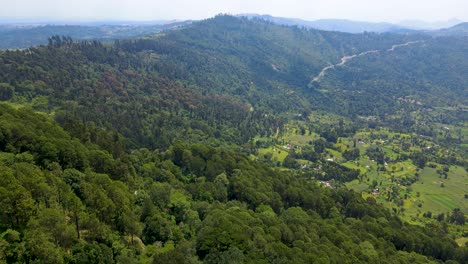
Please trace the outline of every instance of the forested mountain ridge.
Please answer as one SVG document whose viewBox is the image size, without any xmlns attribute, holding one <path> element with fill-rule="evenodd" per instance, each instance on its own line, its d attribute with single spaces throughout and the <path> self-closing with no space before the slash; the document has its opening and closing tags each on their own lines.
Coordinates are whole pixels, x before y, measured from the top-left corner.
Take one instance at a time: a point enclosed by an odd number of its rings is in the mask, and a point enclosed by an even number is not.
<svg viewBox="0 0 468 264">
<path fill-rule="evenodd" d="M 149 38 L 116 42 L 112 47 L 95 42 L 74 43 L 70 40 L 52 39 L 50 45 L 21 51 L 4 51 L 1 55 L 0 81 L 10 85 L 5 93 L 6 99 L 13 98 L 13 93 L 30 99 L 36 95 L 46 96 L 51 103 L 46 107 L 59 106 L 70 101 L 79 102 L 75 107 L 68 106 L 80 119 L 101 123 L 106 119 L 106 127 L 115 129 L 137 142 L 155 142 L 149 138 L 148 124 L 140 130 L 138 122 L 153 114 L 135 110 L 143 107 L 147 112 L 154 108 L 171 107 L 180 103 L 184 107 L 176 107 L 177 118 L 183 119 L 198 112 L 201 119 L 209 117 L 226 122 L 244 120 L 247 114 L 256 120 L 232 135 L 237 143 L 244 142 L 261 130 L 265 133 L 274 133 L 280 121 L 261 121 L 270 113 L 306 113 L 317 108 L 347 116 L 395 114 L 402 108 L 399 98 L 410 97 L 432 106 L 445 107 L 466 101 L 466 46 L 463 39 L 434 39 L 420 35 L 364 34 L 360 35 L 310 30 L 275 25 L 264 21 L 255 21 L 227 16 L 221 16 Z M 421 44 L 398 48 L 395 52 L 371 54 L 354 59 L 347 65 L 327 72 L 326 79 L 311 84 L 312 79 L 327 65 L 339 63 L 342 57 L 372 50 L 386 51 L 394 45 L 403 44 L 411 41 L 425 41 Z M 134 115 L 120 118 L 137 121 L 135 132 L 142 134 L 130 136 L 131 131 L 123 127 L 128 122 L 118 122 L 113 114 L 103 117 L 107 112 L 116 110 L 116 105 L 127 110 L 117 114 Z M 197 94 L 208 98 L 203 101 L 214 102 L 220 100 L 235 101 L 231 103 L 212 103 L 212 107 L 227 107 L 233 109 L 232 114 L 223 115 L 226 111 L 215 110 L 209 115 L 205 110 L 207 103 L 198 105 Z M 76 110 L 86 105 L 99 108 L 115 108 L 102 111 Z M 371 63 L 372 67 L 349 67 L 359 62 Z M 427 65 L 436 60 L 437 71 Z M 174 84 L 179 89 L 167 89 Z M 154 122 L 154 116 L 149 119 L 144 122 Z M 252 125 L 267 122 L 272 125 Z M 159 104 L 152 104 L 151 100 L 157 100 Z M 146 98 L 133 100 L 134 96 Z M 162 100 L 168 96 L 176 99 Z M 168 141 L 160 137 L 156 141 Z M 429 60 L 420 64 L 420 59 Z M 157 89 L 167 90 L 164 94 Z M 242 106 L 240 112 L 236 105 Z"/>
<path fill-rule="evenodd" d="M 172 69 L 172 73 L 183 72 L 188 76 L 169 76 L 197 83 L 203 87 L 209 87 L 211 91 L 220 87 L 231 87 L 236 95 L 242 92 L 248 101 L 252 96 L 245 96 L 248 84 L 239 82 L 240 76 L 247 76 L 255 86 L 256 90 L 269 89 L 270 96 L 279 93 L 282 98 L 269 103 L 269 108 L 276 109 L 285 104 L 285 97 L 298 96 L 291 105 L 300 104 L 302 109 L 310 102 L 319 106 L 326 100 L 335 100 L 332 104 L 322 104 L 328 106 L 338 104 L 344 100 L 357 107 L 361 104 L 352 97 L 345 98 L 346 94 L 337 100 L 332 96 L 322 94 L 314 91 L 334 89 L 335 87 L 318 86 L 311 90 L 305 88 L 324 66 L 341 62 L 340 58 L 374 50 L 382 51 L 384 56 L 377 54 L 368 58 L 379 63 L 378 67 L 369 68 L 392 76 L 394 70 L 402 68 L 387 59 L 399 58 L 404 63 L 412 63 L 423 60 L 430 61 L 424 65 L 427 69 L 421 68 L 417 65 L 404 67 L 406 75 L 403 80 L 413 81 L 414 79 L 423 81 L 424 85 L 449 92 L 457 90 L 454 96 L 443 103 L 459 101 L 465 79 L 466 55 L 464 39 L 433 39 L 427 36 L 415 34 L 406 35 L 390 34 L 350 34 L 302 29 L 275 25 L 264 21 L 252 21 L 230 17 L 218 17 L 214 19 L 198 23 L 188 28 L 167 33 L 164 37 L 133 44 L 133 50 L 138 49 L 161 52 L 165 55 L 159 60 L 165 63 L 162 69 Z M 391 93 L 401 89 L 399 96 L 411 96 L 422 91 L 424 99 L 431 95 L 444 99 L 441 91 L 428 91 L 427 87 L 409 86 L 404 89 L 398 88 L 397 78 L 384 80 L 389 84 L 386 88 L 371 87 L 379 96 L 371 107 L 367 105 L 358 110 L 370 115 L 371 109 L 392 108 L 397 110 L 396 100 L 389 102 L 389 94 L 381 94 L 382 89 Z M 384 52 L 396 45 L 414 41 L 425 44 L 399 48 L 394 52 Z M 438 75 L 433 76 L 430 66 L 439 56 L 444 59 L 438 69 Z M 172 50 L 177 51 L 181 49 L 188 51 L 194 47 L 199 47 L 196 60 L 190 52 L 182 54 L 171 54 Z M 350 84 L 345 89 L 360 90 L 359 86 L 345 76 L 338 79 Z M 230 74 L 217 80 L 211 80 L 210 75 L 206 76 L 204 72 L 215 72 L 217 77 L 225 72 Z M 434 78 L 446 75 L 450 78 L 444 78 L 445 84 L 435 83 Z M 365 69 L 358 69 L 361 77 L 369 79 Z M 158 46 L 172 45 L 173 49 L 159 50 Z M 414 50 L 418 50 L 411 59 L 406 56 Z M 440 51 L 450 55 L 441 57 Z M 343 109 L 326 109 L 335 112 Z M 184 65 L 191 65 L 189 72 Z M 231 68 L 221 64 L 228 62 Z M 352 116 L 357 111 L 349 111 Z M 223 71 L 215 71 L 224 67 Z M 351 70 L 356 70 L 350 67 L 345 67 Z M 361 58 L 367 59 L 368 55 Z M 367 87 L 367 83 L 361 86 Z"/>
<path fill-rule="evenodd" d="M 144 35 L 152 34 L 166 30 L 170 30 L 190 23 L 190 21 L 181 22 L 154 24 L 125 24 L 93 25 L 86 24 L 82 25 L 57 25 L 53 24 L 41 25 L 0 25 L 0 33 L 3 37 L 0 41 L 0 49 L 15 49 L 28 48 L 32 46 L 46 45 L 49 37 L 54 35 L 67 36 L 71 37 L 76 40 L 85 40 L 90 41 L 95 40 L 105 42 L 112 42 L 116 39 L 125 39 L 146 36 Z"/>
<path fill-rule="evenodd" d="M 405 162 L 419 165 L 444 166 L 440 173 L 454 178 L 450 165 L 466 166 L 466 158 L 454 148 L 463 145 L 463 130 L 453 136 L 439 133 L 437 121 L 449 116 L 450 128 L 464 122 L 462 103 L 466 103 L 466 49 L 463 39 L 436 38 L 420 35 L 366 34 L 356 35 L 279 26 L 268 22 L 220 16 L 179 29 L 139 39 L 116 41 L 113 45 L 92 41 L 75 42 L 69 37 L 52 36 L 48 45 L 17 51 L 0 51 L 0 99 L 7 102 L 0 104 L 0 207 L 5 208 L 0 219 L 0 260 L 7 262 L 90 263 L 311 263 L 427 263 L 441 261 L 465 263 L 468 257 L 467 248 L 456 244 L 451 233 L 452 226 L 462 228 L 466 218 L 460 209 L 442 215 L 442 219 L 419 227 L 400 220 L 396 207 L 391 211 L 376 202 L 377 196 L 362 198 L 361 194 L 341 187 L 343 182 L 364 177 L 359 171 L 334 162 L 341 154 L 351 161 L 360 157 L 359 148 L 369 137 L 380 145 L 370 145 L 365 155 L 378 162 L 378 175 L 392 172 L 391 202 L 397 201 L 400 182 L 394 181 L 396 168 L 386 170 L 386 162 Z M 390 160 L 377 125 L 417 134 L 413 137 L 387 133 L 385 138 L 400 142 L 402 150 Z M 306 140 L 301 150 L 280 140 L 293 124 Z M 319 82 L 311 82 L 325 66 L 339 64 L 342 58 L 377 49 L 380 54 L 365 54 L 329 71 Z M 273 144 L 272 152 L 287 156 L 281 162 L 259 152 L 259 148 Z M 436 74 L 428 74 L 435 70 L 417 59 L 427 56 L 428 62 L 441 61 Z M 326 121 L 316 121 L 310 118 L 327 111 Z M 368 129 L 346 143 L 341 143 L 360 129 Z M 388 52 L 393 46 L 416 41 L 415 45 L 400 47 Z M 336 183 L 322 187 L 318 179 Z M 299 158 L 313 163 L 298 163 Z"/>
</svg>

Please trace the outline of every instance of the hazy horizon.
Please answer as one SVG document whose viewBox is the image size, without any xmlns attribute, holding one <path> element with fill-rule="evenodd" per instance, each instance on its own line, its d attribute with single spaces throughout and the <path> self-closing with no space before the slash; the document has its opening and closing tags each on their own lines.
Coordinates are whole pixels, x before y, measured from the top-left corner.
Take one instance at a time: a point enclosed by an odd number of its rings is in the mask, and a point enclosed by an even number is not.
<svg viewBox="0 0 468 264">
<path fill-rule="evenodd" d="M 196 20 L 209 18 L 221 13 L 232 14 L 266 14 L 278 17 L 300 18 L 304 20 L 333 19 L 342 19 L 358 21 L 399 23 L 410 20 L 424 21 L 429 23 L 444 22 L 455 19 L 462 21 L 468 21 L 468 1 L 461 0 L 429 1 L 416 0 L 409 2 L 403 0 L 387 1 L 358 0 L 354 1 L 330 0 L 324 2 L 299 0 L 283 1 L 244 0 L 234 1 L 220 0 L 216 1 L 208 0 L 189 1 L 189 0 L 156 1 L 146 0 L 89 0 L 73 1 L 45 0 L 41 1 L 25 0 L 10 1 L 0 0 L 4 2 L 0 11 L 0 21 L 34 22 L 63 21 L 86 22 L 113 21 L 133 21 L 138 22 L 168 20 Z"/>
<path fill-rule="evenodd" d="M 211 16 L 200 18 L 177 19 L 179 18 L 165 19 L 156 18 L 152 19 L 120 19 L 116 18 L 112 19 L 101 19 L 97 18 L 93 19 L 87 19 L 85 18 L 81 19 L 77 18 L 71 19 L 43 18 L 22 18 L 0 17 L 0 23 L 19 23 L 30 24 L 39 23 L 37 24 L 46 23 L 84 23 L 82 24 L 91 23 L 127 23 L 156 23 L 194 21 L 208 19 L 215 17 L 217 15 L 224 14 L 236 16 L 246 16 L 250 15 L 269 16 L 280 18 L 300 19 L 306 21 L 329 20 L 344 20 L 358 22 L 381 23 L 386 23 L 397 24 L 411 22 L 421 22 L 430 24 L 452 22 L 468 22 L 468 20 L 462 20 L 456 17 L 451 18 L 444 20 L 440 20 L 430 21 L 418 19 L 407 19 L 393 22 L 391 21 L 372 21 L 361 19 L 354 19 L 335 17 L 326 17 L 314 19 L 307 19 L 290 16 L 276 16 L 271 14 L 257 13 L 240 13 L 236 14 L 228 13 L 218 13 Z"/>
</svg>

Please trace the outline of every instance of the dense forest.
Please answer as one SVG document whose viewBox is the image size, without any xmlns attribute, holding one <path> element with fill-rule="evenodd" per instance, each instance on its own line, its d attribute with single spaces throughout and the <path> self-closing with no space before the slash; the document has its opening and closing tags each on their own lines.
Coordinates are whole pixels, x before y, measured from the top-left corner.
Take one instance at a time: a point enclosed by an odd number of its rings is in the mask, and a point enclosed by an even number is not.
<svg viewBox="0 0 468 264">
<path fill-rule="evenodd" d="M 156 263 L 186 263 L 202 261 L 209 263 L 272 262 L 307 262 L 340 263 L 344 260 L 350 263 L 379 261 L 389 263 L 426 263 L 433 259 L 467 261 L 467 248 L 460 248 L 445 234 L 443 226 L 435 226 L 431 229 L 406 224 L 370 199 L 364 200 L 355 192 L 343 189 L 327 189 L 287 172 L 275 171 L 260 163 L 250 161 L 245 155 L 200 144 L 188 145 L 178 142 L 163 152 L 140 149 L 118 155 L 121 144 L 101 129 L 89 130 L 89 135 L 115 151 L 115 155 L 93 143 L 74 138 L 49 117 L 24 109 L 16 110 L 6 105 L 1 105 L 1 176 L 0 201 L 3 209 L 0 226 L 2 230 L 0 257 L 6 262 L 89 263 L 131 263 L 138 260 Z"/>
<path fill-rule="evenodd" d="M 451 228 L 465 225 L 465 209 L 453 208 L 444 220 L 422 225 L 410 224 L 373 198 L 347 188 L 344 183 L 364 178 L 360 170 L 337 163 L 338 143 L 358 135 L 343 152 L 343 160 L 351 162 L 366 154 L 384 171 L 387 163 L 408 161 L 423 170 L 429 164 L 444 165 L 447 177 L 450 164 L 467 168 L 466 145 L 466 118 L 468 65 L 466 37 L 433 37 L 415 34 L 349 34 L 275 25 L 266 21 L 222 15 L 178 29 L 137 39 L 119 40 L 110 45 L 95 40 L 75 42 L 70 36 L 50 36 L 48 44 L 21 50 L 0 50 L 0 114 L 0 262 L 13 263 L 385 263 L 468 263 L 468 248 L 455 242 Z M 361 131 L 368 128 L 370 140 L 383 139 L 376 131 L 381 128 L 428 137 L 407 139 L 393 135 L 403 149 L 393 160 L 381 145 L 374 145 L 361 152 L 358 145 L 366 140 Z M 281 140 L 294 125 L 300 135 L 312 138 L 299 148 Z M 339 64 L 343 57 L 372 51 L 380 51 L 355 58 L 330 70 L 318 81 L 312 81 L 326 66 Z M 287 153 L 281 162 L 259 152 L 263 148 L 273 148 L 276 153 Z M 459 129 L 450 134 L 437 132 L 441 124 Z M 324 113 L 325 120 L 311 119 Z M 395 188 L 393 201 L 400 199 Z M 405 185 L 416 181 L 409 176 Z M 393 48 L 409 42 L 417 44 Z"/>
</svg>

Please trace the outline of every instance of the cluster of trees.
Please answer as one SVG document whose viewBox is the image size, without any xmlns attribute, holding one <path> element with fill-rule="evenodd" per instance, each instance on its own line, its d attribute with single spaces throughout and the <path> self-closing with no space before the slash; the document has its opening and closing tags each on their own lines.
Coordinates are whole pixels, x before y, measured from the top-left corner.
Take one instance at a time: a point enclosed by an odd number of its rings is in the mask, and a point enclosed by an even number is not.
<svg viewBox="0 0 468 264">
<path fill-rule="evenodd" d="M 366 150 L 366 154 L 369 158 L 369 159 L 373 160 L 378 164 L 383 166 L 386 160 L 384 159 L 386 158 L 381 148 L 377 146 L 371 146 Z"/>
<path fill-rule="evenodd" d="M 433 259 L 466 261 L 468 252 L 442 233 L 404 223 L 381 206 L 362 199 L 359 194 L 343 189 L 336 190 L 328 189 L 284 171 L 276 171 L 239 153 L 199 144 L 192 145 L 177 142 L 163 152 L 144 149 L 112 153 L 91 142 L 83 143 L 66 132 L 48 117 L 25 109 L 16 110 L 1 104 L 0 143 L 0 205 L 2 209 L 0 220 L 0 259 L 10 263 L 18 262 L 79 263 L 87 262 L 132 263 L 136 261 L 152 261 L 156 263 L 222 263 L 234 260 L 241 262 L 302 261 L 340 262 L 345 260 L 351 263 L 397 260 L 401 262 L 426 263 Z M 105 143 L 109 149 L 119 149 L 119 141 Z"/>
<path fill-rule="evenodd" d="M 353 148 L 348 150 L 348 149 L 343 152 L 343 158 L 345 158 L 347 160 L 354 160 L 360 157 L 360 152 L 358 148 Z"/>
<path fill-rule="evenodd" d="M 356 169 L 351 169 L 341 165 L 335 162 L 327 161 L 322 161 L 320 167 L 320 172 L 313 174 L 317 179 L 324 180 L 334 180 L 337 182 L 343 183 L 351 181 L 357 179 L 360 173 L 360 171 Z"/>
</svg>

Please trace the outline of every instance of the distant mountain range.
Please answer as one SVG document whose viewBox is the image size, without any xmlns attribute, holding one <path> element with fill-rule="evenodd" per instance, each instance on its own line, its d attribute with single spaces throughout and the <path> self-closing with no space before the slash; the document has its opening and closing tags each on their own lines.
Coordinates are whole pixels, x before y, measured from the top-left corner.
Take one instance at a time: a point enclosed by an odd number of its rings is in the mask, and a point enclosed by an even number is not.
<svg viewBox="0 0 468 264">
<path fill-rule="evenodd" d="M 463 22 L 457 19 L 453 19 L 446 21 L 441 21 L 432 23 L 416 20 L 411 20 L 403 21 L 397 24 L 382 22 L 377 23 L 371 22 L 357 21 L 342 19 L 322 19 L 311 21 L 293 18 L 275 17 L 270 15 L 248 14 L 241 14 L 240 17 L 257 18 L 273 22 L 282 25 L 294 25 L 328 31 L 336 31 L 350 33 L 374 32 L 378 33 L 389 32 L 398 32 L 423 31 L 432 31 L 451 27 Z"/>
<path fill-rule="evenodd" d="M 91 26 L 114 25 L 159 25 L 170 24 L 178 22 L 182 22 L 182 20 L 175 20 L 177 19 L 169 20 L 150 20 L 146 21 L 126 20 L 92 20 L 88 21 L 70 20 L 58 20 L 36 19 L 26 19 L 0 18 L 0 25 L 17 25 L 15 26 L 27 25 L 31 26 L 32 25 L 38 26 L 51 25 L 72 25 Z"/>
<path fill-rule="evenodd" d="M 292 18 L 274 17 L 269 15 L 247 14 L 241 14 L 242 17 L 255 18 L 261 19 L 273 22 L 277 24 L 284 25 L 294 25 L 328 31 L 335 31 L 351 33 L 374 32 L 392 32 L 397 31 L 406 30 L 406 28 L 393 24 L 389 23 L 378 23 L 355 21 L 348 20 L 342 19 L 322 19 L 313 21 L 309 21 L 300 19 Z"/>
<path fill-rule="evenodd" d="M 7 49 L 26 48 L 39 45 L 47 44 L 48 38 L 54 35 L 69 36 L 76 40 L 97 40 L 103 42 L 111 42 L 117 39 L 126 39 L 143 37 L 163 31 L 181 27 L 192 23 L 194 21 L 166 20 L 142 21 L 96 21 L 92 22 L 60 21 L 40 21 L 10 20 L 0 19 L 0 49 Z M 356 21 L 340 19 L 323 19 L 310 21 L 294 18 L 275 17 L 270 15 L 248 14 L 241 14 L 237 17 L 246 17 L 250 19 L 258 19 L 268 21 L 278 25 L 295 26 L 310 28 L 327 31 L 343 32 L 356 34 L 366 32 L 387 33 L 422 33 L 437 36 L 468 36 L 467 23 L 460 23 L 454 26 L 452 26 L 460 20 L 450 20 L 445 22 L 427 23 L 420 21 L 404 21 L 400 24 L 395 24 L 383 22 L 379 23 Z"/>
<path fill-rule="evenodd" d="M 44 24 L 40 23 L 32 24 L 26 23 L 4 24 L 0 24 L 0 49 L 28 48 L 28 47 L 47 44 L 48 38 L 54 35 L 69 36 L 77 40 L 98 40 L 104 42 L 111 42 L 117 39 L 127 39 L 140 37 L 179 27 L 191 23 L 191 21 L 177 21 L 166 21 L 142 22 L 139 24 L 136 22 L 90 22 L 79 24 Z"/>
</svg>

